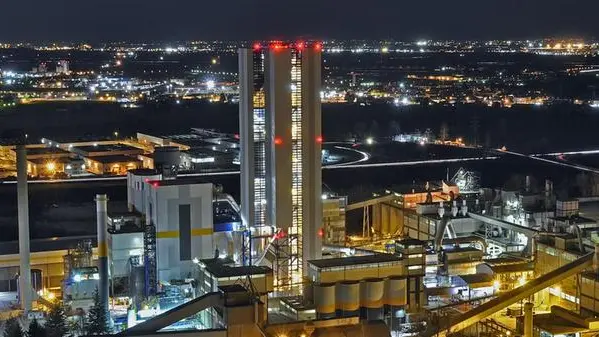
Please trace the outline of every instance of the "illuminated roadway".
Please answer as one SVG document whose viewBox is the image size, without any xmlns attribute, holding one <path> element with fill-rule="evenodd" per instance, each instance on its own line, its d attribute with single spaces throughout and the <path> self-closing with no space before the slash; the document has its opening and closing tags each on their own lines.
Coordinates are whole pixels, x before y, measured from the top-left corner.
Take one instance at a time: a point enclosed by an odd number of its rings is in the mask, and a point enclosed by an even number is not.
<svg viewBox="0 0 599 337">
<path fill-rule="evenodd" d="M 477 157 L 450 159 L 442 159 L 411 161 L 397 162 L 377 163 L 364 163 L 363 159 L 348 163 L 323 166 L 322 169 L 327 169 L 331 170 L 338 169 L 365 168 L 388 167 L 392 167 L 411 166 L 431 164 L 452 163 L 467 162 L 487 160 L 493 160 L 500 157 L 495 156 L 490 156 L 486 157 Z M 126 180 L 126 176 L 119 176 L 115 177 L 98 177 L 82 178 L 60 179 L 38 180 L 30 180 L 29 183 L 52 183 L 75 182 L 111 181 Z M 241 172 L 237 170 L 235 171 L 209 172 L 205 173 L 184 173 L 178 175 L 181 177 L 219 176 L 233 175 L 237 175 Z M 4 181 L 5 184 L 15 184 L 17 181 Z"/>
<path fill-rule="evenodd" d="M 539 161 L 556 165 L 575 169 L 583 171 L 595 173 L 599 173 L 599 170 L 582 165 L 569 163 L 565 162 L 552 160 L 540 157 L 539 155 L 528 155 L 520 153 L 505 150 L 497 150 L 498 153 L 504 153 L 512 155 L 526 158 Z M 557 156 L 561 155 L 574 154 L 590 154 L 599 153 L 599 150 L 590 150 L 588 151 L 579 151 L 559 153 L 551 154 L 546 154 L 549 156 L 555 155 Z"/>
<path fill-rule="evenodd" d="M 371 158 L 369 153 L 348 147 L 338 146 L 334 146 L 339 149 L 356 152 L 361 158 L 354 161 L 324 166 L 321 169 L 326 170 L 361 168 L 394 167 L 411 166 L 433 164 L 440 164 L 468 162 L 499 159 L 499 156 L 476 157 L 445 159 L 436 159 L 412 161 L 385 162 L 383 163 L 367 163 Z M 581 165 L 553 160 L 540 157 L 545 156 L 599 154 L 599 150 L 590 150 L 580 151 L 562 152 L 543 154 L 533 154 L 529 155 L 510 151 L 496 150 L 497 154 L 507 154 L 543 162 L 551 164 L 599 174 L 599 170 Z M 43 180 L 31 180 L 30 183 L 52 183 L 75 182 L 114 181 L 126 180 L 126 176 L 120 176 L 116 177 L 99 177 Z M 199 173 L 185 173 L 178 175 L 182 177 L 193 177 L 239 175 L 239 170 L 227 171 Z M 5 184 L 15 184 L 17 181 L 4 181 Z"/>
</svg>

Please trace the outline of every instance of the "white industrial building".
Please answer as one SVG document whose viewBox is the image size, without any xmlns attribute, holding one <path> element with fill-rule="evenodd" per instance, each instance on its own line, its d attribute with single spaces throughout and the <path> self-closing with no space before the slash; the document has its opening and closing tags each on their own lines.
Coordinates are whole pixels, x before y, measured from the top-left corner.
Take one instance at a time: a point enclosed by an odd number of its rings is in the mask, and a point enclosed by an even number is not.
<svg viewBox="0 0 599 337">
<path fill-rule="evenodd" d="M 161 180 L 155 171 L 145 170 L 139 170 L 128 173 L 128 200 L 130 208 L 144 215 L 146 226 L 153 226 L 155 230 L 155 257 L 157 281 L 167 282 L 174 280 L 189 278 L 192 273 L 194 259 L 203 259 L 213 257 L 215 250 L 213 243 L 213 185 L 209 183 L 204 183 L 194 178 L 188 179 L 184 178 Z M 146 229 L 144 240 L 148 241 L 148 234 Z M 153 249 L 146 245 L 145 249 Z M 146 259 L 149 252 L 145 252 Z"/>
</svg>

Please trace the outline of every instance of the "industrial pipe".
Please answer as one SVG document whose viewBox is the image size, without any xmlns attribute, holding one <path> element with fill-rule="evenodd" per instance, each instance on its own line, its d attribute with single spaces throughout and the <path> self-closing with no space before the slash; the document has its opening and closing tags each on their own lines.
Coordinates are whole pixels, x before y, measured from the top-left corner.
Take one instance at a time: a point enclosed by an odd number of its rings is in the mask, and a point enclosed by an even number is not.
<svg viewBox="0 0 599 337">
<path fill-rule="evenodd" d="M 31 285 L 30 250 L 29 222 L 27 172 L 27 159 L 26 148 L 24 144 L 19 144 L 16 149 L 17 151 L 17 186 L 18 208 L 18 223 L 19 243 L 20 265 L 19 288 L 21 307 L 25 312 L 29 312 L 31 309 L 32 295 L 33 289 Z"/>
<path fill-rule="evenodd" d="M 107 203 L 108 199 L 105 194 L 96 194 L 97 224 L 98 257 L 98 266 L 100 279 L 99 282 L 99 294 L 101 302 L 104 307 L 104 310 L 108 310 L 109 289 L 108 274 L 108 251 L 106 235 L 107 237 L 107 223 L 108 219 L 107 212 Z"/>
<path fill-rule="evenodd" d="M 577 225 L 571 225 L 572 230 L 575 234 L 577 237 L 578 244 L 579 248 L 579 251 L 583 254 L 585 254 L 584 243 L 583 245 L 582 235 L 583 237 L 582 232 L 579 226 Z"/>
<path fill-rule="evenodd" d="M 528 302 L 524 304 L 524 337 L 533 337 L 533 303 Z"/>
<path fill-rule="evenodd" d="M 482 246 L 485 253 L 486 253 L 487 249 L 487 243 L 485 239 L 481 237 L 472 235 L 474 236 L 457 237 L 457 238 L 444 239 L 442 240 L 442 244 L 451 244 L 458 245 L 462 243 L 473 243 L 478 242 Z"/>
</svg>

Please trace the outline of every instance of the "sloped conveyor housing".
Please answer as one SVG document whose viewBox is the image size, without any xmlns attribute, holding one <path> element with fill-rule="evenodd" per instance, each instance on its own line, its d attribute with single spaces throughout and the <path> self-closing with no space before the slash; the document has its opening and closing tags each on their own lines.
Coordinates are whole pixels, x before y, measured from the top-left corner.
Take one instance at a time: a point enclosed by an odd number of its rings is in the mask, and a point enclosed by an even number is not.
<svg viewBox="0 0 599 337">
<path fill-rule="evenodd" d="M 160 330 L 195 314 L 209 308 L 223 306 L 224 304 L 224 297 L 222 293 L 218 292 L 212 292 L 199 297 L 188 302 L 163 313 L 133 327 L 125 330 L 115 336 L 128 336 L 149 335 L 154 334 Z"/>
<path fill-rule="evenodd" d="M 493 314 L 504 309 L 509 306 L 531 296 L 536 293 L 560 281 L 577 274 L 588 268 L 593 267 L 593 262 L 594 252 L 581 257 L 578 259 L 526 283 L 526 284 L 505 293 L 459 316 L 446 327 L 441 327 L 444 332 L 438 335 L 443 336 L 460 331 Z"/>
</svg>

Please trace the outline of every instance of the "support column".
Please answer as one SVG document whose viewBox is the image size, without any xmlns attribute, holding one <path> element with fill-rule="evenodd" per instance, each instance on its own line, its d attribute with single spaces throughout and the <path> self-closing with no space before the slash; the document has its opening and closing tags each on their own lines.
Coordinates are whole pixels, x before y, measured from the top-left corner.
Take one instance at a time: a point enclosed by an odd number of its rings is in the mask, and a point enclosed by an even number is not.
<svg viewBox="0 0 599 337">
<path fill-rule="evenodd" d="M 533 337 L 533 303 L 528 302 L 524 304 L 524 337 Z"/>
<path fill-rule="evenodd" d="M 107 235 L 107 203 L 108 199 L 105 194 L 100 195 L 96 195 L 97 223 L 98 254 L 98 266 L 100 279 L 99 284 L 99 292 L 100 300 L 105 310 L 108 310 L 109 289 L 108 274 L 108 250 L 106 237 Z"/>
<path fill-rule="evenodd" d="M 31 311 L 32 293 L 33 289 L 31 285 L 30 250 L 29 219 L 28 200 L 27 165 L 27 159 L 26 148 L 23 143 L 17 146 L 17 183 L 18 205 L 18 221 L 19 243 L 20 265 L 19 291 L 21 307 L 25 312 Z"/>
</svg>

